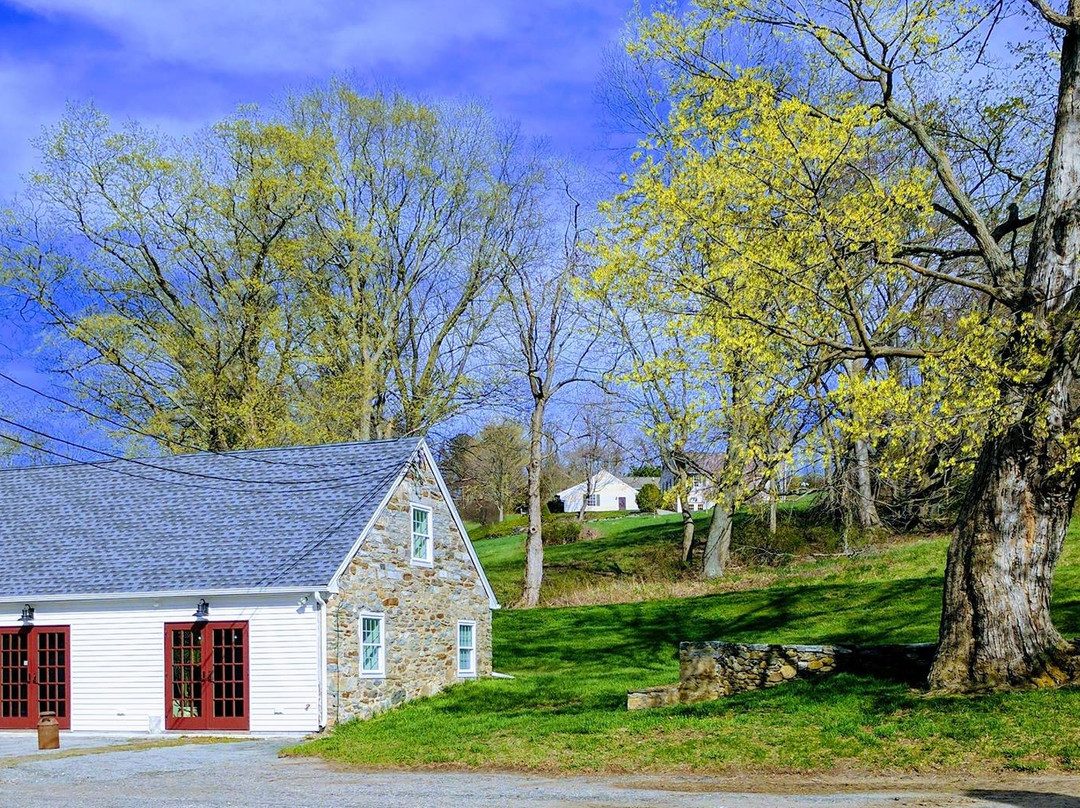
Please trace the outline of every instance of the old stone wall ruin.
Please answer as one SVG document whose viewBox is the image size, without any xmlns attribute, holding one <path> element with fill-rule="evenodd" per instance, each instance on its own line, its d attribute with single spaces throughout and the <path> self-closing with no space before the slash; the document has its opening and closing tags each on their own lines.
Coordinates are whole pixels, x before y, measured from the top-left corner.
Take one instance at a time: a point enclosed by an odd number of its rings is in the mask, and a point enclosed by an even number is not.
<svg viewBox="0 0 1080 808">
<path fill-rule="evenodd" d="M 631 710 L 711 701 L 739 692 L 777 686 L 791 680 L 818 677 L 841 671 L 882 675 L 914 684 L 925 679 L 935 648 L 934 644 L 869 646 L 752 644 L 712 641 L 682 643 L 679 650 L 680 674 L 679 683 L 629 692 L 627 706 Z"/>
</svg>

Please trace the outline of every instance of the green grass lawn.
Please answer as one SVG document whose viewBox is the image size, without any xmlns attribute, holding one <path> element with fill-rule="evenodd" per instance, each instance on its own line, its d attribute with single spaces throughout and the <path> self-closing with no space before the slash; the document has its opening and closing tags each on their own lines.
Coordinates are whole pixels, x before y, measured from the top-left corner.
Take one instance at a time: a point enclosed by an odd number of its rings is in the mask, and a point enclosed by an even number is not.
<svg viewBox="0 0 1080 808">
<path fill-rule="evenodd" d="M 677 549 L 681 541 L 681 516 L 671 515 L 633 515 L 615 519 L 590 520 L 587 524 L 599 537 L 569 544 L 545 548 L 545 579 L 543 594 L 546 601 L 555 601 L 588 587 L 601 586 L 614 580 L 641 577 L 675 579 L 684 574 L 677 562 Z M 520 597 L 523 581 L 525 536 L 517 534 L 499 537 L 474 539 L 474 544 L 484 566 L 485 572 L 501 603 L 511 604 Z M 694 521 L 701 530 L 707 529 L 707 514 L 701 512 Z"/>
<path fill-rule="evenodd" d="M 743 587 L 709 596 L 579 607 L 505 610 L 494 615 L 494 668 L 517 679 L 467 682 L 364 722 L 352 722 L 289 751 L 367 766 L 514 768 L 539 771 L 710 772 L 817 772 L 842 769 L 874 772 L 1080 769 L 1080 691 L 1068 690 L 971 697 L 927 697 L 900 684 L 850 675 L 786 685 L 705 704 L 630 713 L 625 710 L 626 691 L 676 681 L 678 641 L 719 639 L 764 642 L 914 642 L 935 640 L 946 542 L 941 537 L 895 543 L 852 560 L 828 558 L 792 563 L 761 578 L 761 572 L 743 572 Z M 632 517 L 599 526 L 600 538 L 550 550 L 548 559 L 556 565 L 646 564 L 660 542 L 652 517 Z M 1055 619 L 1064 634 L 1080 635 L 1080 556 L 1071 535 L 1056 581 Z M 476 544 L 502 596 L 514 585 L 519 546 L 500 538 Z"/>
</svg>

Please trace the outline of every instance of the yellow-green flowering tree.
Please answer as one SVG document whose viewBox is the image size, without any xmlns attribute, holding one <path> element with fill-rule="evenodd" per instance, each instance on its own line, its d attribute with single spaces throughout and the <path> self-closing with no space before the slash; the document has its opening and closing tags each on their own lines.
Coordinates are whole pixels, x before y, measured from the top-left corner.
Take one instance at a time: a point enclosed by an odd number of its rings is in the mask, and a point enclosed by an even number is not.
<svg viewBox="0 0 1080 808">
<path fill-rule="evenodd" d="M 742 275 L 722 277 L 712 272 L 713 249 L 705 243 L 696 244 L 672 230 L 670 244 L 652 252 L 637 239 L 650 225 L 625 210 L 613 228 L 599 234 L 597 250 L 603 260 L 595 272 L 590 293 L 604 300 L 628 352 L 616 380 L 631 390 L 641 420 L 656 443 L 663 462 L 675 482 L 669 495 L 683 502 L 683 560 L 689 561 L 694 538 L 693 520 L 684 499 L 694 477 L 708 481 L 708 494 L 716 502 L 704 546 L 702 572 L 707 579 L 722 576 L 728 564 L 734 512 L 762 489 L 805 431 L 807 398 L 804 391 L 813 369 L 773 342 L 763 338 L 754 325 L 726 315 L 722 303 L 705 299 L 686 282 L 709 275 L 731 295 L 741 294 Z"/>
<path fill-rule="evenodd" d="M 947 563 L 940 643 L 929 681 L 936 690 L 972 690 L 1056 684 L 1075 679 L 1077 662 L 1049 618 L 1051 582 L 1078 487 L 1076 419 L 1080 412 L 1076 332 L 1080 279 L 1080 0 L 1059 11 L 1038 0 L 1029 4 L 1062 44 L 1060 62 L 1027 60 L 1000 74 L 985 62 L 1007 30 L 995 27 L 1001 8 L 930 0 L 914 5 L 872 0 L 809 3 L 702 0 L 683 15 L 659 14 L 643 22 L 633 52 L 657 65 L 671 103 L 668 121 L 644 144 L 631 185 L 611 207 L 613 227 L 604 251 L 611 262 L 622 262 L 642 288 L 678 288 L 701 318 L 745 324 L 741 340 L 763 354 L 782 346 L 818 368 L 831 398 L 846 410 L 845 429 L 876 442 L 906 442 L 908 457 L 943 439 L 980 448 Z M 687 244 L 705 260 L 675 272 L 659 258 Z M 1057 70 L 1057 94 L 1046 98 L 1031 75 Z"/>
</svg>

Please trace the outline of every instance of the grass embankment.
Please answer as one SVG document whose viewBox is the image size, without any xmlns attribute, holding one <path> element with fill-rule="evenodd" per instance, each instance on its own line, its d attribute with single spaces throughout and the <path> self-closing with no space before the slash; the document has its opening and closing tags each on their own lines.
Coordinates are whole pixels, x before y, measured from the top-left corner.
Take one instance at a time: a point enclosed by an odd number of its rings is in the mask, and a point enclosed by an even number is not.
<svg viewBox="0 0 1080 808">
<path fill-rule="evenodd" d="M 717 639 L 765 642 L 915 642 L 935 639 L 946 541 L 938 537 L 896 544 L 853 560 L 823 559 L 793 563 L 769 573 L 768 586 L 699 597 L 607 605 L 503 611 L 494 615 L 494 667 L 518 678 L 470 682 L 364 722 L 353 722 L 291 751 L 367 766 L 413 766 L 501 767 L 542 771 L 700 772 L 919 771 L 1080 770 L 1080 691 L 1068 690 L 971 697 L 927 697 L 898 683 L 850 675 L 800 682 L 700 705 L 630 713 L 624 708 L 627 690 L 676 681 L 678 641 Z M 652 544 L 637 517 L 629 517 L 622 527 L 590 541 L 594 562 L 611 553 L 620 567 L 649 562 Z M 1080 556 L 1072 536 L 1057 575 L 1055 619 L 1065 634 L 1080 634 Z M 495 540 L 477 543 L 491 575 L 504 592 L 513 585 L 514 550 L 511 543 Z M 586 561 L 580 544 L 551 549 L 552 564 Z"/>
<path fill-rule="evenodd" d="M 839 552 L 839 535 L 834 528 L 813 524 L 797 505 L 787 511 L 776 536 L 768 536 L 760 519 L 746 512 L 736 515 L 731 572 L 720 581 L 704 582 L 679 562 L 683 518 L 677 514 L 643 514 L 611 518 L 609 514 L 590 518 L 586 526 L 597 537 L 564 545 L 546 547 L 542 603 L 549 606 L 570 606 L 678 598 L 764 586 L 783 578 L 787 572 L 798 576 L 851 565 L 849 559 L 828 558 Z M 470 532 L 487 575 L 501 603 L 514 606 L 522 591 L 524 568 L 524 535 L 516 534 L 487 538 L 486 528 Z M 707 532 L 711 512 L 698 512 L 693 515 L 699 538 Z M 805 560 L 815 552 L 825 558 L 807 567 L 794 561 Z"/>
</svg>

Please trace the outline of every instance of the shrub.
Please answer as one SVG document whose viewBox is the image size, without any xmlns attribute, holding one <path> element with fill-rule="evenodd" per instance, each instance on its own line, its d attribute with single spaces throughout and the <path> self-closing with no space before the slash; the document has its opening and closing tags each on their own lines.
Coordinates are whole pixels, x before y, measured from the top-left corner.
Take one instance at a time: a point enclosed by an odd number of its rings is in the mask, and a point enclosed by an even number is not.
<svg viewBox="0 0 1080 808">
<path fill-rule="evenodd" d="M 638 492 L 636 498 L 638 509 L 643 512 L 651 513 L 655 513 L 662 504 L 663 495 L 658 486 L 652 483 L 645 483 Z"/>
<path fill-rule="evenodd" d="M 503 521 L 485 525 L 470 532 L 470 538 L 473 540 L 504 537 L 525 531 L 527 527 L 527 518 L 515 515 L 507 518 Z"/>
<path fill-rule="evenodd" d="M 555 546 L 573 543 L 581 538 L 583 526 L 577 519 L 552 519 L 543 526 L 542 540 L 545 545 Z"/>
</svg>

